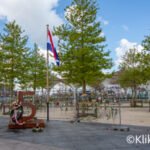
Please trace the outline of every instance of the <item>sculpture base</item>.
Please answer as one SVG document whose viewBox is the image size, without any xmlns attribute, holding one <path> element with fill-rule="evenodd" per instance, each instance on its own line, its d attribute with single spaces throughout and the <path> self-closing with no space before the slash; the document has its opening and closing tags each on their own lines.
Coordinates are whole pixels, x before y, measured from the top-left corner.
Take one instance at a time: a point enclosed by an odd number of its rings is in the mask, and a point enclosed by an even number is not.
<svg viewBox="0 0 150 150">
<path fill-rule="evenodd" d="M 40 119 L 34 120 L 35 119 L 27 121 L 22 125 L 15 124 L 11 122 L 8 124 L 8 128 L 11 129 L 20 129 L 33 128 L 37 127 L 44 128 L 45 127 L 45 123 L 44 120 Z"/>
</svg>

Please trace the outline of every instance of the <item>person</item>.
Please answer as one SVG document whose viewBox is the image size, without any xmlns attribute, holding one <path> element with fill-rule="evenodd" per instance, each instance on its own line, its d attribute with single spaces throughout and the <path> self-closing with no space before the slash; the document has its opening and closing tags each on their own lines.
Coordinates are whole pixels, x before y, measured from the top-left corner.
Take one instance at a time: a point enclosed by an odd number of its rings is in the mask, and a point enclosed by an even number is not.
<svg viewBox="0 0 150 150">
<path fill-rule="evenodd" d="M 25 122 L 20 122 L 21 117 L 22 119 L 23 111 L 23 106 L 22 105 L 17 103 L 18 102 L 14 102 L 12 105 L 12 109 L 10 114 L 12 122 L 16 123 L 14 124 L 23 125 L 24 123 Z"/>
</svg>

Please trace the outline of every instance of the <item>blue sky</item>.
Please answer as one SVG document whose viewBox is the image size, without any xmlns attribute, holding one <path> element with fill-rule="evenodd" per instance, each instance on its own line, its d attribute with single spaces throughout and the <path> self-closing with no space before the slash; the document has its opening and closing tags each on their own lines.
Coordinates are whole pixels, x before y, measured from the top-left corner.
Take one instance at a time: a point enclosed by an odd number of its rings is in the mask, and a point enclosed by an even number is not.
<svg viewBox="0 0 150 150">
<path fill-rule="evenodd" d="M 149 7 L 150 5 L 150 0 L 99 0 L 98 2 L 100 10 L 99 10 L 97 15 L 98 19 L 102 22 L 102 27 L 104 34 L 106 38 L 107 49 L 111 51 L 111 57 L 113 58 L 115 66 L 114 65 L 113 69 L 117 69 L 117 65 L 120 61 L 123 54 L 130 48 L 135 44 L 139 49 L 142 40 L 143 40 L 145 35 L 150 35 L 150 17 L 149 19 L 150 11 Z M 2 29 L 7 21 L 11 21 L 15 19 L 22 27 L 26 32 L 30 39 L 30 43 L 37 42 L 41 48 L 44 49 L 45 40 L 46 36 L 45 33 L 46 23 L 50 24 L 50 28 L 52 29 L 52 27 L 64 23 L 64 8 L 70 4 L 72 0 L 33 0 L 29 1 L 25 0 L 0 0 L 0 32 L 2 32 Z M 56 36 L 53 40 L 57 40 Z"/>
</svg>

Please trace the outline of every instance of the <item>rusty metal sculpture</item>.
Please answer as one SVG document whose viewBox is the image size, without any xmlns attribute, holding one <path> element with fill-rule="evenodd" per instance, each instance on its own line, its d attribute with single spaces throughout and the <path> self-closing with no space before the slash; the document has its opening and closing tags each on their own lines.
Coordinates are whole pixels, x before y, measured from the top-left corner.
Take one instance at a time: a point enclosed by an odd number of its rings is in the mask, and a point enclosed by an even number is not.
<svg viewBox="0 0 150 150">
<path fill-rule="evenodd" d="M 32 128 L 44 128 L 45 126 L 44 120 L 40 119 L 36 119 L 35 116 L 36 112 L 36 108 L 35 105 L 34 105 L 30 102 L 26 102 L 24 101 L 24 97 L 22 97 L 27 95 L 29 96 L 33 96 L 35 93 L 31 91 L 19 91 L 18 94 L 18 101 L 13 103 L 11 110 L 10 117 L 10 121 L 8 127 L 11 129 L 15 129 Z M 23 108 L 26 107 L 27 107 L 31 109 L 31 113 L 27 116 L 24 116 L 24 112 Z"/>
</svg>

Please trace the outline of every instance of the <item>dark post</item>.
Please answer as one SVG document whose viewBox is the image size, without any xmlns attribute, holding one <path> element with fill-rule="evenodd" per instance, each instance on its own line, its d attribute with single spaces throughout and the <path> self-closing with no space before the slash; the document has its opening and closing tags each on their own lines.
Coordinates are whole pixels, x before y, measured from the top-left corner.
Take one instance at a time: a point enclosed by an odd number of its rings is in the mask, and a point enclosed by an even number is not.
<svg viewBox="0 0 150 150">
<path fill-rule="evenodd" d="M 150 99 L 149 101 L 149 113 L 150 111 Z"/>
<path fill-rule="evenodd" d="M 47 121 L 49 121 L 49 102 L 47 102 Z"/>
<path fill-rule="evenodd" d="M 49 61 L 48 48 L 47 51 L 47 121 L 49 121 Z M 47 25 L 47 34 L 48 36 L 49 25 Z"/>
</svg>

